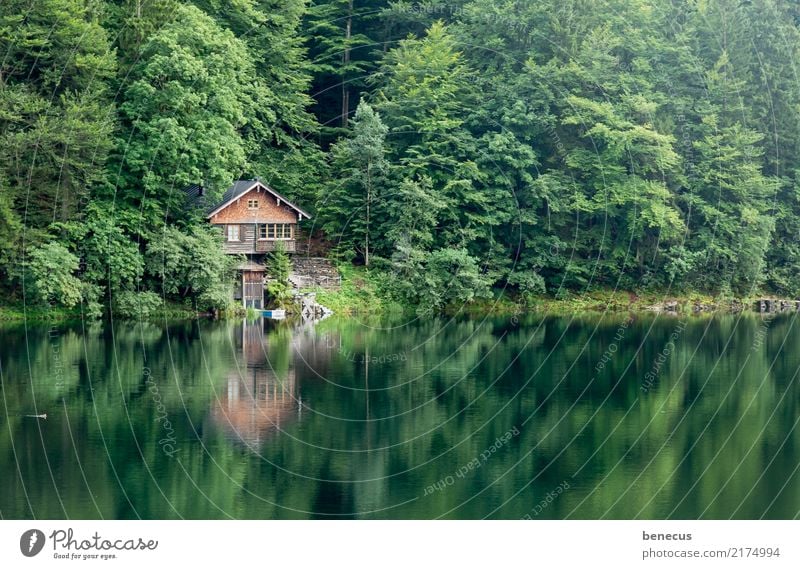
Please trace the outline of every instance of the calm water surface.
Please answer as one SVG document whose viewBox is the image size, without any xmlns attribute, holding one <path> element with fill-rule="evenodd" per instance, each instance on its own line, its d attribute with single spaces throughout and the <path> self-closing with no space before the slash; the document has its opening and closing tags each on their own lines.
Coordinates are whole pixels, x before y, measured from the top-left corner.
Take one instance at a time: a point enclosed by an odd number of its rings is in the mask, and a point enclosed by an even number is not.
<svg viewBox="0 0 800 569">
<path fill-rule="evenodd" d="M 792 315 L 765 319 L 747 314 L 698 318 L 624 315 L 516 320 L 506 317 L 415 320 L 333 318 L 305 327 L 287 322 L 200 322 L 163 325 L 130 323 L 0 327 L 0 517 L 5 518 L 584 518 L 795 518 L 800 510 L 800 386 L 800 333 Z"/>
</svg>

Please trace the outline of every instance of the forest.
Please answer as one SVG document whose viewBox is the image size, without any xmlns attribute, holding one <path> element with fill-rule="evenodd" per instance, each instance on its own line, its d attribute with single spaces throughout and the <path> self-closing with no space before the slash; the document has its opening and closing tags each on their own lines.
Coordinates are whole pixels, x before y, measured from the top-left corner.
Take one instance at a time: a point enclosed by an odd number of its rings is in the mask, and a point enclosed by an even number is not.
<svg viewBox="0 0 800 569">
<path fill-rule="evenodd" d="M 526 303 L 599 289 L 693 292 L 735 297 L 764 293 L 798 296 L 800 288 L 800 128 L 800 5 L 789 0 L 457 0 L 442 2 L 327 0 L 4 0 L 0 5 L 0 286 L 5 302 L 79 309 L 88 316 L 148 314 L 169 300 L 205 311 L 229 306 L 235 259 L 222 253 L 220 236 L 185 200 L 184 187 L 197 183 L 218 196 L 235 180 L 259 177 L 313 214 L 301 230 L 339 263 L 354 266 L 378 283 L 382 295 L 425 313 L 504 294 Z"/>
</svg>

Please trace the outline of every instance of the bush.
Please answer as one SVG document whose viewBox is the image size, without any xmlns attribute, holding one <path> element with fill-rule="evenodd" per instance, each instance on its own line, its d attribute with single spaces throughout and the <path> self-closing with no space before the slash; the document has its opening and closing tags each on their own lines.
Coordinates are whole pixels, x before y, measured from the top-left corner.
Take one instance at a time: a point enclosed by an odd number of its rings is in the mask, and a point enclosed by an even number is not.
<svg viewBox="0 0 800 569">
<path fill-rule="evenodd" d="M 104 294 L 104 288 L 95 284 L 83 283 L 83 296 L 84 314 L 87 318 L 96 319 L 101 318 L 103 311 L 103 307 L 101 300 Z"/>
<path fill-rule="evenodd" d="M 75 307 L 83 298 L 84 290 L 83 284 L 75 275 L 79 267 L 79 258 L 68 251 L 66 247 L 55 242 L 51 242 L 31 250 L 28 265 L 28 274 L 30 278 L 32 295 L 35 302 L 43 304 L 54 304 L 69 308 Z"/>
<path fill-rule="evenodd" d="M 443 248 L 428 254 L 422 274 L 417 277 L 416 292 L 419 296 L 417 312 L 421 314 L 428 314 L 439 311 L 450 305 L 467 303 L 476 298 L 486 298 L 492 296 L 487 277 L 481 273 L 476 259 L 468 254 L 466 250 L 460 249 Z"/>
<path fill-rule="evenodd" d="M 174 227 L 169 227 L 162 232 L 151 237 L 145 256 L 147 271 L 154 279 L 154 286 L 159 288 L 164 294 L 181 298 L 194 298 L 199 310 L 227 309 L 232 302 L 232 284 L 236 264 L 242 259 L 225 253 L 222 246 L 222 236 L 218 229 L 207 227 L 196 227 L 186 233 Z"/>
<path fill-rule="evenodd" d="M 231 308 L 233 303 L 233 288 L 231 282 L 219 281 L 204 287 L 198 294 L 196 299 L 197 305 L 197 309 L 202 311 L 227 310 Z"/>
<path fill-rule="evenodd" d="M 532 270 L 515 272 L 510 275 L 507 280 L 509 284 L 517 286 L 521 297 L 523 301 L 528 302 L 532 301 L 537 295 L 541 295 L 546 292 L 546 288 L 544 278 L 540 275 Z"/>
<path fill-rule="evenodd" d="M 163 305 L 162 298 L 158 295 L 152 292 L 146 291 L 123 291 L 116 294 L 113 299 L 114 314 L 124 318 L 134 318 L 145 319 L 155 314 Z"/>
<path fill-rule="evenodd" d="M 277 242 L 275 251 L 271 253 L 266 262 L 267 273 L 269 280 L 267 284 L 267 293 L 276 304 L 280 307 L 286 307 L 291 300 L 291 286 L 288 279 L 291 267 L 289 258 L 281 242 Z"/>
</svg>

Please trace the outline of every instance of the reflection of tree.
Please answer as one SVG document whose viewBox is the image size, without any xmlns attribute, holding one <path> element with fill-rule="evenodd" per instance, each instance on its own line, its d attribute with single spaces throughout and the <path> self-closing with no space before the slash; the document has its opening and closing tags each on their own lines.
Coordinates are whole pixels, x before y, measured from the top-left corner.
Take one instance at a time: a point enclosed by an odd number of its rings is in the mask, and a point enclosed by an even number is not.
<svg viewBox="0 0 800 569">
<path fill-rule="evenodd" d="M 44 328 L 0 328 L 2 395 L 7 407 L 0 407 L 0 461 L 4 475 L 0 509 L 5 517 L 77 517 L 304 518 L 316 514 L 427 518 L 453 510 L 448 517 L 481 518 L 508 500 L 495 517 L 520 517 L 567 478 L 572 486 L 540 515 L 548 517 L 626 517 L 664 517 L 685 497 L 673 516 L 690 518 L 708 505 L 707 517 L 736 517 L 760 516 L 797 465 L 800 430 L 791 430 L 800 406 L 797 347 L 800 331 L 791 317 L 774 319 L 760 343 L 753 343 L 763 322 L 746 316 L 718 316 L 690 321 L 648 392 L 641 393 L 642 381 L 678 323 L 675 319 L 637 315 L 600 373 L 595 370 L 627 315 L 599 318 L 538 318 L 512 325 L 508 318 L 427 320 L 392 329 L 393 319 L 365 321 L 329 319 L 302 331 L 287 323 L 200 322 L 163 325 L 119 323 L 113 327 L 62 326 L 53 340 Z M 471 461 L 514 425 L 520 432 L 490 460 L 442 491 L 423 497 L 424 489 Z M 158 443 L 165 431 L 154 418 L 154 399 L 141 372 L 148 366 L 177 437 L 175 458 L 166 457 Z M 789 483 L 765 517 L 793 516 L 800 499 L 800 486 Z M 57 388 L 52 343 L 58 344 L 62 386 Z M 48 421 L 22 418 L 35 405 Z M 302 395 L 302 421 L 297 418 Z"/>
</svg>

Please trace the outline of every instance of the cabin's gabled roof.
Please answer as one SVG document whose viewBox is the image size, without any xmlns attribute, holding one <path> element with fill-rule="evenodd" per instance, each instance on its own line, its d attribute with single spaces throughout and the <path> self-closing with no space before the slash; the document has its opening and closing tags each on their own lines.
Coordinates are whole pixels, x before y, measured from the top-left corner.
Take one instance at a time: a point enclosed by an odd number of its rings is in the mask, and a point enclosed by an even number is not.
<svg viewBox="0 0 800 569">
<path fill-rule="evenodd" d="M 265 191 L 270 193 L 286 205 L 307 219 L 311 217 L 309 213 L 294 204 L 282 195 L 258 179 L 252 180 L 241 180 L 237 181 L 225 191 L 220 202 L 216 203 L 209 207 L 206 214 L 206 218 L 209 219 L 229 205 L 238 198 L 257 187 Z M 185 190 L 189 199 L 197 199 L 203 195 L 199 186 L 191 186 Z"/>
</svg>

